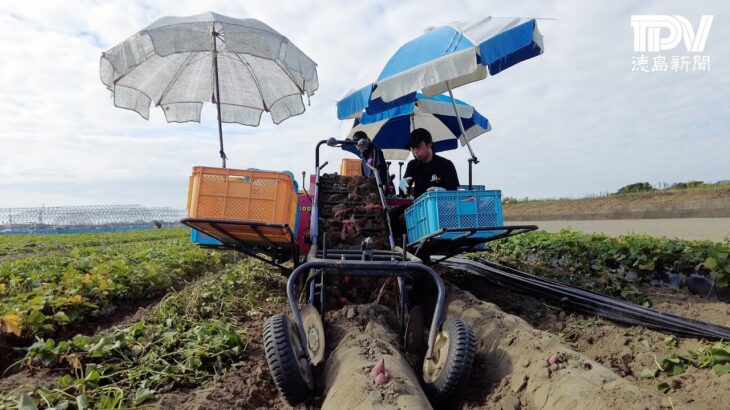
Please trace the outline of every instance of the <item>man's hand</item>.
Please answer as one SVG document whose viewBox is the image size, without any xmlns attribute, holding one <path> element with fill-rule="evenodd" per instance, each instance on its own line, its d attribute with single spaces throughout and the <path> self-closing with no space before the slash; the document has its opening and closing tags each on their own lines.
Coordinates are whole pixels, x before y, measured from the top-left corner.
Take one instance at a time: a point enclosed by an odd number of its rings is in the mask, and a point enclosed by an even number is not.
<svg viewBox="0 0 730 410">
<path fill-rule="evenodd" d="M 399 185 L 400 190 L 404 193 L 407 193 L 408 187 L 412 184 L 413 178 L 411 177 L 408 177 L 401 179 Z"/>
<path fill-rule="evenodd" d="M 436 192 L 445 191 L 447 190 L 441 187 L 429 187 L 426 192 Z"/>
</svg>

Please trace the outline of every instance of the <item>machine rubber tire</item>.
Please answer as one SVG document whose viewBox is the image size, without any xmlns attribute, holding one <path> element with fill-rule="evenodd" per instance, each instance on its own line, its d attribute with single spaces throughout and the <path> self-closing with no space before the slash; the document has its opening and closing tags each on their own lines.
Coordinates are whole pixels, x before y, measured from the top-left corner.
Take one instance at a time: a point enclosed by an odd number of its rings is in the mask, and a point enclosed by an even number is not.
<svg viewBox="0 0 730 410">
<path fill-rule="evenodd" d="M 271 317 L 266 322 L 263 330 L 265 353 L 271 375 L 280 393 L 289 404 L 293 406 L 306 400 L 310 397 L 312 390 L 312 378 L 309 363 L 303 363 L 301 350 L 297 352 L 296 343 L 301 347 L 294 322 L 287 316 L 280 313 Z"/>
<path fill-rule="evenodd" d="M 427 370 L 426 361 L 424 361 L 423 377 L 425 390 L 430 399 L 436 402 L 440 402 L 454 394 L 457 388 L 465 384 L 469 378 L 476 351 L 475 338 L 472 329 L 461 319 L 449 317 L 443 323 L 437 340 L 436 349 L 445 336 L 448 346 L 437 350 L 439 356 L 446 352 L 446 358 L 439 357 L 437 371 L 433 374 Z"/>
</svg>

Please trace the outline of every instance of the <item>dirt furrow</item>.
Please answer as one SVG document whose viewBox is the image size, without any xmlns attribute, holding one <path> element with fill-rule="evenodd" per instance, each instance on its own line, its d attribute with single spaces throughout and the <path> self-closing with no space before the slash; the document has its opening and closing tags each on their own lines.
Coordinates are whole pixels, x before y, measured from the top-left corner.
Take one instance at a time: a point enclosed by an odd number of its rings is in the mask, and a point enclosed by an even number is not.
<svg viewBox="0 0 730 410">
<path fill-rule="evenodd" d="M 474 330 L 477 340 L 477 364 L 472 374 L 469 398 L 463 407 L 468 408 L 603 409 L 625 408 L 630 409 L 658 409 L 671 405 L 667 399 L 623 379 L 604 366 L 565 345 L 554 335 L 535 329 L 522 319 L 505 313 L 495 305 L 478 299 L 468 292 L 452 286 L 449 290 L 450 295 L 449 314 L 463 318 Z M 675 403 L 674 405 L 682 404 L 682 408 L 698 408 L 689 403 Z M 548 362 L 552 357 L 554 364 Z"/>
<path fill-rule="evenodd" d="M 381 306 L 360 305 L 356 307 L 349 307 L 330 313 L 328 321 L 327 343 L 331 350 L 324 367 L 324 399 L 321 409 L 367 409 L 376 408 L 427 409 L 431 407 L 420 385 L 417 373 L 410 366 L 400 349 L 399 337 L 386 322 L 385 316 L 389 311 Z M 371 373 L 373 368 L 380 360 L 384 361 L 388 381 L 377 386 Z"/>
</svg>

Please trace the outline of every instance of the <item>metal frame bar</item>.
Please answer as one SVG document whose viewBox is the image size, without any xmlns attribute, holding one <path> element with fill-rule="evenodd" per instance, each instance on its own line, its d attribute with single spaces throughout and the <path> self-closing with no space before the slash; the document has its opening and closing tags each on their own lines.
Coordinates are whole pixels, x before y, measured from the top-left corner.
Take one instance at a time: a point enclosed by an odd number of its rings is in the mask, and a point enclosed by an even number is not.
<svg viewBox="0 0 730 410">
<path fill-rule="evenodd" d="M 244 245 L 238 245 L 234 246 L 226 247 L 228 249 L 243 253 L 246 255 L 254 258 L 274 266 L 287 272 L 292 270 L 280 264 L 275 261 L 274 257 L 271 257 L 271 259 L 267 259 L 257 254 L 260 253 L 265 253 L 261 250 L 256 248 L 252 248 Z M 271 256 L 270 254 L 266 253 L 268 255 Z"/>
<path fill-rule="evenodd" d="M 262 222 L 227 220 L 214 219 L 206 218 L 185 218 L 179 222 L 191 228 L 201 230 L 194 223 L 206 224 L 227 239 L 210 235 L 222 242 L 222 245 L 216 247 L 240 252 L 274 266 L 285 272 L 291 272 L 292 269 L 276 262 L 277 258 L 281 258 L 286 255 L 291 258 L 295 265 L 299 264 L 296 240 L 293 232 L 288 224 L 275 224 Z M 224 224 L 244 226 L 249 227 L 269 245 L 268 249 L 256 246 L 252 246 L 235 238 L 231 232 L 219 225 Z M 286 228 L 286 232 L 291 239 L 288 243 L 277 244 L 272 242 L 258 230 L 263 227 L 270 228 Z M 262 253 L 270 257 L 270 259 L 259 256 L 258 253 Z"/>
<path fill-rule="evenodd" d="M 435 261 L 426 260 L 425 263 L 432 264 L 436 264 L 441 262 L 454 256 L 472 249 L 481 244 L 532 231 L 538 229 L 538 225 L 515 225 L 511 226 L 481 227 L 455 228 L 443 228 L 418 240 L 408 245 L 410 248 L 416 246 L 414 253 L 417 257 L 425 246 L 436 241 L 444 243 L 448 243 L 448 247 L 457 250 L 447 253 L 447 255 Z M 472 238 L 470 237 L 478 232 L 489 231 L 504 230 L 506 232 L 487 238 Z M 439 238 L 440 235 L 453 232 L 464 232 L 464 234 L 453 238 Z"/>
<path fill-rule="evenodd" d="M 289 277 L 287 284 L 287 295 L 301 341 L 306 347 L 307 338 L 297 300 L 296 287 L 299 276 L 304 272 L 313 269 L 322 269 L 321 278 L 329 274 L 340 276 L 399 277 L 410 277 L 410 273 L 414 271 L 422 271 L 431 277 L 436 284 L 438 293 L 428 340 L 428 349 L 425 356 L 430 359 L 435 359 L 433 349 L 434 343 L 440 327 L 444 320 L 445 296 L 446 290 L 442 278 L 431 268 L 421 263 L 403 261 L 397 262 L 355 261 L 330 260 L 314 258 L 296 268 Z M 346 274 L 343 270 L 347 270 Z"/>
<path fill-rule="evenodd" d="M 277 247 L 277 245 L 270 241 L 267 237 L 263 235 L 257 226 L 253 226 L 252 224 L 251 228 L 260 238 L 271 246 L 273 247 Z"/>
<path fill-rule="evenodd" d="M 189 224 L 194 223 L 216 223 L 218 224 L 223 223 L 232 225 L 251 226 L 261 227 L 280 228 L 287 228 L 290 235 L 293 236 L 293 233 L 289 224 L 278 224 L 262 222 L 252 221 L 230 220 L 224 219 L 202 218 L 183 218 L 180 222 L 190 227 L 194 228 L 195 227 Z"/>
<path fill-rule="evenodd" d="M 395 249 L 395 242 L 392 233 L 392 227 L 390 217 L 390 215 L 387 211 L 387 202 L 384 194 L 382 190 L 382 182 L 380 179 L 378 170 L 369 164 L 365 164 L 372 170 L 374 176 L 375 176 L 378 193 L 381 201 L 381 206 L 386 218 L 388 233 L 389 244 L 391 249 Z"/>
<path fill-rule="evenodd" d="M 226 230 L 219 226 L 219 224 L 215 222 L 209 222 L 209 225 L 217 231 L 221 233 L 227 237 L 232 242 L 230 243 L 236 242 L 236 239 Z"/>
<path fill-rule="evenodd" d="M 312 244 L 316 247 L 319 237 L 319 209 L 318 204 L 320 193 L 320 176 L 321 170 L 329 163 L 326 162 L 320 166 L 319 163 L 319 149 L 321 145 L 327 142 L 326 140 L 321 140 L 316 147 L 316 168 L 315 183 L 314 198 L 312 201 L 312 210 L 310 216 L 310 237 Z"/>
<path fill-rule="evenodd" d="M 415 241 L 408 244 L 409 248 L 418 244 L 433 239 L 448 239 L 446 238 L 436 238 L 441 234 L 455 232 L 470 232 L 471 234 L 479 232 L 499 230 L 505 230 L 509 232 L 488 238 L 482 238 L 488 241 L 494 239 L 492 238 L 499 239 L 509 235 L 513 231 L 518 230 L 530 231 L 538 229 L 538 225 L 514 225 L 510 226 L 498 226 L 476 227 L 465 227 L 443 228 L 440 229 Z M 447 238 L 450 240 L 457 239 L 455 238 Z"/>
<path fill-rule="evenodd" d="M 394 261 L 394 256 L 373 255 L 371 260 L 376 261 L 380 261 L 387 262 Z M 340 254 L 339 257 L 340 260 L 362 260 L 362 253 L 361 253 L 357 255 L 352 255 Z M 332 255 L 330 256 L 334 256 L 336 255 Z"/>
<path fill-rule="evenodd" d="M 339 254 L 360 254 L 361 252 L 360 250 L 356 249 L 337 249 L 335 250 L 331 250 L 328 252 L 335 252 Z M 399 254 L 399 252 L 392 250 L 376 250 L 378 249 L 374 250 L 373 251 L 374 254 L 389 255 L 395 255 Z"/>
</svg>

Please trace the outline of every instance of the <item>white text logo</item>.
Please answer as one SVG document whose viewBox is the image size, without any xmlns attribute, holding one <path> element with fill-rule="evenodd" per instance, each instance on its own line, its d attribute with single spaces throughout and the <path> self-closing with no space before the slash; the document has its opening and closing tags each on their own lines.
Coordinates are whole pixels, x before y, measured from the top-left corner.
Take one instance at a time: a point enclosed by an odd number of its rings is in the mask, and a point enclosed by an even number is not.
<svg viewBox="0 0 730 410">
<path fill-rule="evenodd" d="M 683 41 L 688 52 L 703 52 L 714 16 L 710 15 L 703 15 L 700 19 L 696 32 L 687 18 L 677 15 L 631 15 L 631 23 L 634 33 L 634 52 L 656 52 L 674 49 Z"/>
</svg>

